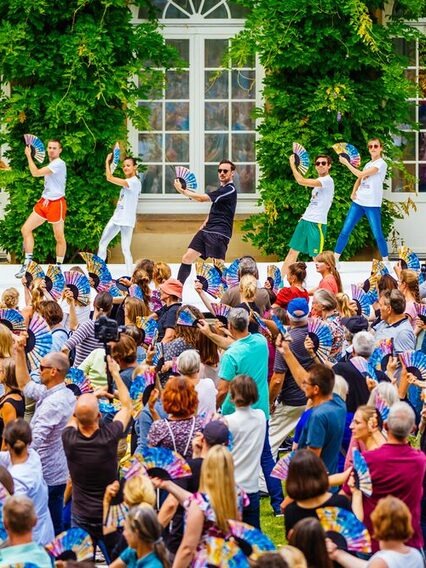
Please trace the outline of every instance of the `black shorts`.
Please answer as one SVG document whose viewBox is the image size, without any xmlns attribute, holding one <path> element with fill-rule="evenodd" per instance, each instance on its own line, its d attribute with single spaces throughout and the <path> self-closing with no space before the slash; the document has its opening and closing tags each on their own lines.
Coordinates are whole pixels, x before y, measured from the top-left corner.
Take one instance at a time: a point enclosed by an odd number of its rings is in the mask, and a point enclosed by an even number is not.
<svg viewBox="0 0 426 568">
<path fill-rule="evenodd" d="M 188 247 L 200 253 L 202 259 L 205 260 L 208 258 L 219 259 L 225 260 L 229 239 L 226 237 L 216 233 L 210 233 L 200 230 L 194 236 Z"/>
</svg>

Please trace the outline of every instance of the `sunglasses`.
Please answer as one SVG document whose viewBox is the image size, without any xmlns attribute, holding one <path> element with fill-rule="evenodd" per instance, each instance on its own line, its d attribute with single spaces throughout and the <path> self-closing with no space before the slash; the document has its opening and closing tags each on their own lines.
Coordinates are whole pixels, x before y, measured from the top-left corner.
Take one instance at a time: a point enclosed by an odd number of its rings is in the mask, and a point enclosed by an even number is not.
<svg viewBox="0 0 426 568">
<path fill-rule="evenodd" d="M 40 364 L 39 368 L 41 372 L 47 369 L 51 369 L 54 367 L 41 365 Z"/>
<path fill-rule="evenodd" d="M 368 147 L 370 149 L 374 148 L 378 148 L 381 146 L 378 144 L 369 144 Z"/>
<path fill-rule="evenodd" d="M 315 164 L 317 166 L 323 166 L 327 165 L 328 162 L 326 161 L 316 161 Z"/>
<path fill-rule="evenodd" d="M 219 168 L 218 171 L 218 173 L 228 173 L 232 170 L 227 169 L 223 169 Z"/>
</svg>

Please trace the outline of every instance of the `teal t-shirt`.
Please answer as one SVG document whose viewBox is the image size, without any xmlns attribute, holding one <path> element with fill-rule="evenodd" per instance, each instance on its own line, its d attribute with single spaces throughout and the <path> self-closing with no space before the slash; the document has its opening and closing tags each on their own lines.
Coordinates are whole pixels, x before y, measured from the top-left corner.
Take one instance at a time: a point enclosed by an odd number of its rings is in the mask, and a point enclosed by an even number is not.
<svg viewBox="0 0 426 568">
<path fill-rule="evenodd" d="M 249 334 L 249 335 L 234 342 L 224 353 L 221 360 L 218 374 L 221 379 L 228 381 L 232 381 L 234 377 L 240 374 L 246 374 L 253 378 L 258 388 L 259 398 L 257 402 L 251 406 L 254 408 L 260 408 L 265 413 L 266 419 L 269 419 L 269 399 L 267 375 L 268 375 L 268 357 L 269 353 L 266 339 L 259 333 Z M 230 400 L 230 394 L 229 391 L 222 406 L 222 415 L 232 414 L 235 410 L 235 406 Z"/>
<path fill-rule="evenodd" d="M 158 557 L 155 552 L 152 552 L 139 559 L 137 557 L 136 551 L 129 547 L 123 551 L 120 556 L 121 561 L 126 564 L 127 568 L 163 568 L 163 564 Z"/>
<path fill-rule="evenodd" d="M 7 547 L 3 549 L 0 549 L 0 567 L 5 567 L 16 564 L 24 564 L 26 563 L 37 566 L 39 568 L 52 568 L 52 559 L 43 547 L 35 543 L 31 542 L 31 543 Z"/>
</svg>

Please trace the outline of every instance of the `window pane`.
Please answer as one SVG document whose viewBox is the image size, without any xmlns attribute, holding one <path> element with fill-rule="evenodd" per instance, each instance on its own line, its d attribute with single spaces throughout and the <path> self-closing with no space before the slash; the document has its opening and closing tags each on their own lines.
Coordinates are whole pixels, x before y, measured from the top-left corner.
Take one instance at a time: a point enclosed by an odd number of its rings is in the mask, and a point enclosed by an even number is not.
<svg viewBox="0 0 426 568">
<path fill-rule="evenodd" d="M 426 161 L 426 132 L 422 132 L 418 134 L 419 139 L 418 156 L 418 160 L 421 161 Z"/>
<path fill-rule="evenodd" d="M 145 107 L 150 109 L 150 125 L 153 130 L 162 130 L 162 116 L 163 112 L 162 107 L 163 106 L 161 102 L 139 102 L 138 105 Z"/>
<path fill-rule="evenodd" d="M 150 134 L 146 133 L 144 134 L 139 134 L 139 140 L 138 153 L 141 158 L 143 162 L 158 162 L 162 161 L 162 134 Z"/>
<path fill-rule="evenodd" d="M 217 71 L 205 71 L 205 99 L 228 99 L 228 79 L 229 73 L 226 71 L 222 72 L 219 76 Z"/>
<path fill-rule="evenodd" d="M 228 40 L 224 39 L 206 39 L 205 42 L 205 67 L 210 68 L 216 68 L 221 67 L 223 58 L 228 48 Z"/>
<path fill-rule="evenodd" d="M 228 103 L 224 102 L 206 102 L 205 105 L 205 128 L 207 131 L 212 130 L 228 130 L 229 117 L 228 116 Z"/>
<path fill-rule="evenodd" d="M 228 13 L 226 8 L 223 4 L 219 6 L 214 10 L 206 15 L 206 19 L 220 19 L 218 18 L 224 19 L 228 18 Z"/>
<path fill-rule="evenodd" d="M 412 179 L 408 180 L 406 178 L 400 170 L 393 169 L 392 186 L 392 192 L 415 192 L 414 181 L 413 183 Z M 410 175 L 415 176 L 415 164 L 405 164 L 406 169 Z"/>
<path fill-rule="evenodd" d="M 175 6 L 171 4 L 171 6 L 170 4 L 166 10 L 165 17 L 166 18 L 175 18 L 180 19 L 189 18 L 189 15 Z"/>
<path fill-rule="evenodd" d="M 205 134 L 205 162 L 218 162 L 227 157 L 228 155 L 228 133 L 219 133 L 217 134 Z"/>
<path fill-rule="evenodd" d="M 236 172 L 234 176 L 234 182 L 236 188 L 239 193 L 255 193 L 255 165 L 242 165 L 236 164 Z"/>
<path fill-rule="evenodd" d="M 407 79 L 414 83 L 416 83 L 416 72 L 417 71 L 408 69 L 404 71 L 404 74 Z"/>
<path fill-rule="evenodd" d="M 165 99 L 189 99 L 189 71 L 168 71 L 166 74 L 166 90 Z"/>
<path fill-rule="evenodd" d="M 239 102 L 237 103 L 232 103 L 232 129 L 237 131 L 242 130 L 255 130 L 255 123 L 254 119 L 249 114 L 254 110 L 255 106 L 253 102 Z"/>
<path fill-rule="evenodd" d="M 419 183 L 418 188 L 419 192 L 426 192 L 426 164 L 420 164 L 419 167 Z"/>
<path fill-rule="evenodd" d="M 165 143 L 166 147 L 165 154 L 166 160 L 169 162 L 175 162 L 180 163 L 189 161 L 189 134 L 165 134 Z"/>
<path fill-rule="evenodd" d="M 415 154 L 415 143 L 416 133 L 412 132 L 406 132 L 401 138 L 401 145 L 403 152 L 402 159 L 412 161 L 416 159 Z"/>
<path fill-rule="evenodd" d="M 416 63 L 416 45 L 415 41 L 407 41 L 403 39 L 397 38 L 393 40 L 396 52 L 400 55 L 405 56 L 403 57 L 408 57 L 409 61 L 408 65 L 413 67 Z"/>
<path fill-rule="evenodd" d="M 426 97 L 426 69 L 420 69 L 419 72 L 419 76 L 418 80 L 419 82 L 420 96 Z"/>
<path fill-rule="evenodd" d="M 179 131 L 189 131 L 189 103 L 183 103 L 185 102 L 178 103 L 166 102 L 166 130 Z"/>
<path fill-rule="evenodd" d="M 142 189 L 142 193 L 149 194 L 162 194 L 162 166 L 158 165 L 149 165 L 143 174 Z"/>
<path fill-rule="evenodd" d="M 255 71 L 250 71 L 246 70 L 242 71 L 238 70 L 234 70 L 232 73 L 232 98 L 237 99 L 255 99 Z"/>
<path fill-rule="evenodd" d="M 419 118 L 420 128 L 426 128 L 426 100 L 420 100 L 419 103 Z"/>
<path fill-rule="evenodd" d="M 255 162 L 255 134 L 238 134 L 232 133 L 232 161 L 237 162 Z"/>
<path fill-rule="evenodd" d="M 423 41 L 419 41 L 419 66 L 422 67 L 426 66 L 426 42 L 424 39 Z"/>
<path fill-rule="evenodd" d="M 205 165 L 205 191 L 208 193 L 218 188 L 220 184 L 218 180 L 218 176 L 217 165 Z"/>
<path fill-rule="evenodd" d="M 174 47 L 179 53 L 182 59 L 189 62 L 189 40 L 183 39 L 167 39 L 166 42 L 169 45 Z"/>
</svg>

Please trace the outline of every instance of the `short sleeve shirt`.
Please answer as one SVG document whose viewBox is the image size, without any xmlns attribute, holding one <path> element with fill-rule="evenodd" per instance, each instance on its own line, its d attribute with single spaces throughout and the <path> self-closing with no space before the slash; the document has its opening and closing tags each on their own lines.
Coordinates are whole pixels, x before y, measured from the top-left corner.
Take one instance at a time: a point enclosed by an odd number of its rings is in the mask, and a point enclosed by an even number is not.
<svg viewBox="0 0 426 568">
<path fill-rule="evenodd" d="M 353 201 L 358 205 L 370 207 L 381 207 L 383 196 L 383 185 L 386 175 L 387 169 L 387 165 L 383 158 L 376 159 L 378 160 L 368 162 L 362 170 L 366 170 L 373 167 L 378 168 L 378 172 L 376 174 L 363 178 L 356 193 L 356 199 Z"/>
<path fill-rule="evenodd" d="M 296 298 L 305 298 L 309 303 L 309 295 L 307 291 L 299 288 L 295 286 L 289 287 L 284 287 L 279 290 L 275 302 L 277 305 L 286 309 L 290 301 Z"/>
<path fill-rule="evenodd" d="M 177 303 L 167 306 L 162 307 L 158 314 L 158 333 L 159 331 L 158 340 L 160 341 L 164 338 L 167 328 L 172 328 L 173 330 L 176 326 L 177 312 L 180 307 L 181 307 L 181 303 Z"/>
<path fill-rule="evenodd" d="M 232 235 L 233 223 L 237 201 L 237 192 L 235 186 L 231 183 L 229 183 L 208 194 L 212 204 L 206 225 L 202 230 L 206 232 L 219 234 L 229 239 Z"/>
<path fill-rule="evenodd" d="M 127 179 L 128 187 L 121 187 L 120 196 L 113 215 L 112 220 L 113 223 L 120 226 L 125 226 L 134 227 L 136 222 L 136 215 L 139 195 L 141 191 L 141 184 L 140 179 L 136 176 Z"/>
<path fill-rule="evenodd" d="M 65 196 L 65 189 L 67 172 L 65 163 L 61 158 L 56 158 L 46 166 L 53 172 L 44 178 L 44 190 L 42 196 L 42 198 L 50 200 L 56 200 Z"/>
<path fill-rule="evenodd" d="M 334 192 L 334 182 L 331 175 L 321 177 L 317 178 L 321 185 L 321 187 L 313 187 L 311 195 L 311 200 L 302 217 L 304 220 L 315 223 L 322 224 L 327 224 L 327 216 L 333 200 Z"/>
</svg>

